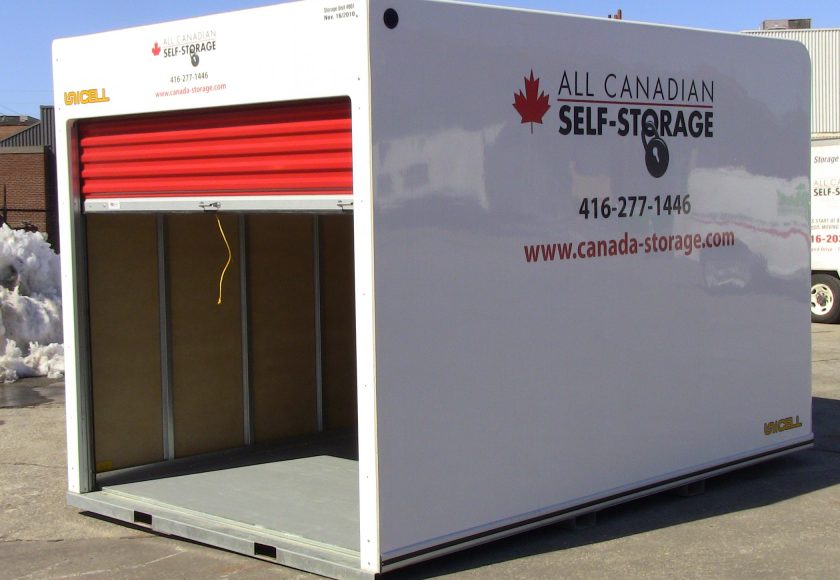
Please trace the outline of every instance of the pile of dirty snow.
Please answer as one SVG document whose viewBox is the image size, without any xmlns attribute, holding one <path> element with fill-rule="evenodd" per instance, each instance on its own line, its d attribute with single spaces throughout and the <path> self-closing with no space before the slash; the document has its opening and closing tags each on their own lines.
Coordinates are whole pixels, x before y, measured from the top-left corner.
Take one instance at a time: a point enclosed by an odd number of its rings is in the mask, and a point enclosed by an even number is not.
<svg viewBox="0 0 840 580">
<path fill-rule="evenodd" d="M 64 370 L 63 342 L 61 316 L 60 265 L 58 257 L 40 233 L 11 229 L 5 224 L 0 227 L 0 382 L 9 382 L 24 377 L 35 376 L 62 377 Z"/>
</svg>

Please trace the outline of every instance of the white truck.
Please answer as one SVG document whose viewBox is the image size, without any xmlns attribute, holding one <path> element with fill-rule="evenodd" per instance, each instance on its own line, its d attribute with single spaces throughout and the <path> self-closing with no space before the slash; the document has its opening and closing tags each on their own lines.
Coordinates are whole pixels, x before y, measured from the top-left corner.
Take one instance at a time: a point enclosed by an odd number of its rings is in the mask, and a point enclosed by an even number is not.
<svg viewBox="0 0 840 580">
<path fill-rule="evenodd" d="M 811 314 L 813 322 L 837 323 L 840 319 L 840 140 L 813 140 L 811 151 L 811 261 L 812 275 L 811 298 Z"/>
<path fill-rule="evenodd" d="M 811 88 L 811 146 L 810 157 L 811 177 L 810 192 L 804 190 L 786 194 L 783 188 L 779 187 L 779 202 L 791 209 L 802 206 L 810 206 L 811 220 L 810 244 L 811 248 L 811 318 L 813 322 L 834 323 L 840 321 L 840 190 L 840 102 L 836 89 L 840 75 L 840 29 L 800 28 L 802 21 L 790 20 L 771 21 L 770 27 L 760 30 L 744 31 L 745 34 L 801 42 L 808 51 L 812 63 Z"/>
<path fill-rule="evenodd" d="M 53 45 L 67 387 L 68 501 L 85 511 L 327 576 L 363 578 L 801 450 L 812 446 L 807 206 L 779 202 L 809 185 L 809 61 L 802 46 L 786 41 L 541 12 L 418 0 L 310 0 L 54 41 Z M 734 293 L 709 290 L 704 263 L 719 283 L 766 263 L 766 279 Z"/>
</svg>

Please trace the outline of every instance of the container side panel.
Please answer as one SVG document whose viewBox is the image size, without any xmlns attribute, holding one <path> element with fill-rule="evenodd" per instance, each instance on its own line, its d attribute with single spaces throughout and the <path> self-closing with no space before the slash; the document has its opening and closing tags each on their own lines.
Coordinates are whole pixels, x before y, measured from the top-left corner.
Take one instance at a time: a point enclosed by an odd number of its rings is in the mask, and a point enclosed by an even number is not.
<svg viewBox="0 0 840 580">
<path fill-rule="evenodd" d="M 128 159 L 114 160 L 110 176 L 93 169 L 92 181 L 114 180 L 115 190 L 87 191 L 101 200 L 88 200 L 91 211 L 195 211 L 195 197 L 221 210 L 270 211 L 278 209 L 332 211 L 355 203 L 358 240 L 355 259 L 361 263 L 356 284 L 363 321 L 355 326 L 360 334 L 360 389 L 364 389 L 364 441 L 360 456 L 361 530 L 363 534 L 361 566 L 368 572 L 379 572 L 378 501 L 375 436 L 375 374 L 373 369 L 372 244 L 369 51 L 367 0 L 344 4 L 329 0 L 307 0 L 54 41 L 53 59 L 56 112 L 62 240 L 73 249 L 84 201 L 76 144 L 69 147 L 68 130 L 94 120 L 132 120 L 170 114 L 182 120 L 198 110 L 217 114 L 224 110 L 317 100 L 349 99 L 352 110 L 352 202 L 337 201 L 344 194 L 316 195 L 311 182 L 294 183 L 295 195 L 261 178 L 252 183 L 195 179 L 202 166 L 175 156 L 143 160 L 136 156 L 145 147 L 135 148 Z M 63 257 L 68 384 L 68 485 L 73 492 L 91 491 L 87 475 L 87 340 L 85 303 L 74 298 L 79 277 L 84 275 L 84 252 L 67 252 Z M 161 174 L 132 193 L 124 186 L 145 175 L 148 162 L 168 161 L 157 166 Z M 276 149 L 265 154 L 283 156 L 289 172 L 308 171 L 307 160 Z M 247 170 L 259 175 L 271 164 L 265 159 L 247 160 Z M 346 169 L 347 156 L 330 151 L 330 163 Z M 197 187 L 179 195 L 170 185 Z M 214 404 L 216 411 L 228 405 L 226 398 Z M 206 190 L 225 186 L 208 198 Z M 351 408 L 351 394 L 340 407 Z M 338 185 L 346 189 L 348 182 L 345 174 Z M 184 376 L 174 367 L 176 383 Z M 133 148 L 136 142 L 113 146 Z M 180 179 L 165 185 L 161 179 Z M 238 437 L 240 428 L 228 429 Z M 352 361 L 337 365 L 351 368 Z M 217 396 L 213 387 L 207 398 Z M 199 266 L 194 256 L 189 265 Z M 236 326 L 224 325 L 233 333 Z"/>
<path fill-rule="evenodd" d="M 260 442 L 315 432 L 317 428 L 316 413 L 314 285 L 313 217 L 304 215 L 257 215 L 247 217 L 250 345 L 255 442 Z"/>
<path fill-rule="evenodd" d="M 89 366 L 84 362 L 88 357 L 88 342 L 85 338 L 88 321 L 86 313 L 86 292 L 80 288 L 85 283 L 84 245 L 82 221 L 79 209 L 79 195 L 76 174 L 77 163 L 73 133 L 67 123 L 57 123 L 56 128 L 56 155 L 58 160 L 56 168 L 59 194 L 60 235 L 64 248 L 60 255 L 62 268 L 62 314 L 64 330 L 67 454 L 68 491 L 78 493 L 94 490 L 92 458 L 92 419 L 87 402 L 89 391 Z"/>
<path fill-rule="evenodd" d="M 124 216 L 92 216 L 86 218 L 90 319 L 90 338 L 96 471 L 105 471 L 163 460 L 160 347 L 156 225 L 155 217 L 150 215 Z"/>
<path fill-rule="evenodd" d="M 231 265 L 223 281 L 222 303 L 218 305 L 220 277 L 229 256 L 214 215 L 189 214 L 167 216 L 168 265 L 170 308 L 176 458 L 243 445 L 244 415 L 243 409 L 240 299 L 240 284 L 236 272 L 238 268 L 238 219 L 231 215 L 219 216 L 233 255 Z"/>
<path fill-rule="evenodd" d="M 355 426 L 357 422 L 356 369 L 353 246 L 353 217 L 349 215 L 320 216 L 321 293 L 325 420 L 328 430 Z"/>
<path fill-rule="evenodd" d="M 796 43 L 744 36 L 465 5 L 375 0 L 371 4 L 377 404 L 382 554 L 386 564 L 433 546 L 810 439 L 808 211 L 809 67 L 806 50 Z M 396 27 L 386 26 L 385 10 L 398 12 Z"/>
</svg>

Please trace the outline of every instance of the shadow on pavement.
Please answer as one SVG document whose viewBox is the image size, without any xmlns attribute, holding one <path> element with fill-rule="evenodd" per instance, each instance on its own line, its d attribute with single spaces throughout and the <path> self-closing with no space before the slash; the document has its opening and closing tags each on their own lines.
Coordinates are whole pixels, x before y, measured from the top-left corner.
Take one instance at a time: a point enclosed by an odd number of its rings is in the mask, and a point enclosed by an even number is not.
<svg viewBox="0 0 840 580">
<path fill-rule="evenodd" d="M 816 443 L 815 449 L 819 450 L 840 453 L 840 400 L 815 397 L 813 399 L 813 419 Z"/>
<path fill-rule="evenodd" d="M 417 579 L 472 570 L 499 563 L 556 551 L 589 545 L 745 510 L 749 510 L 783 501 L 840 483 L 840 400 L 814 397 L 813 402 L 813 420 L 816 443 L 813 448 L 707 480 L 706 494 L 689 498 L 663 493 L 637 500 L 598 512 L 598 525 L 569 532 L 556 524 L 387 574 L 385 578 Z"/>
</svg>

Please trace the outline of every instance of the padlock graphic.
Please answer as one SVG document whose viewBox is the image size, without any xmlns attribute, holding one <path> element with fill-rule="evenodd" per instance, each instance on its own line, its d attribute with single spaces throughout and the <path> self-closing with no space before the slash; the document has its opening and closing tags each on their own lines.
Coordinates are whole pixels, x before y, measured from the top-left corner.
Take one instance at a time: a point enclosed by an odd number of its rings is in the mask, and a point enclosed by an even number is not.
<svg viewBox="0 0 840 580">
<path fill-rule="evenodd" d="M 645 161 L 648 172 L 655 178 L 659 178 L 666 173 L 669 163 L 669 152 L 666 143 L 659 135 L 654 124 L 649 121 L 644 125 L 642 132 L 642 141 L 645 151 Z"/>
</svg>

